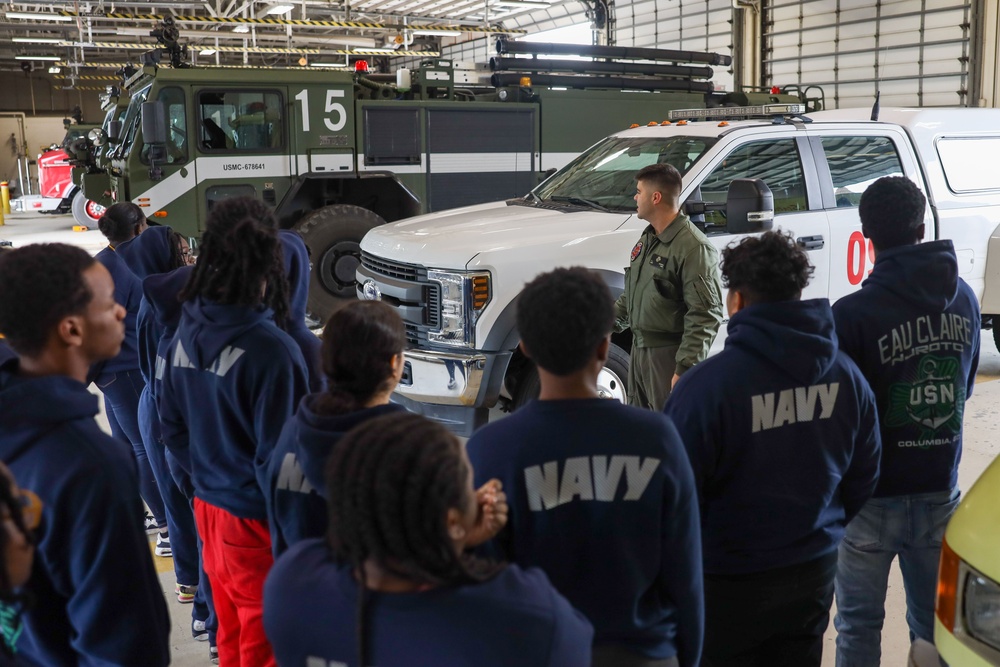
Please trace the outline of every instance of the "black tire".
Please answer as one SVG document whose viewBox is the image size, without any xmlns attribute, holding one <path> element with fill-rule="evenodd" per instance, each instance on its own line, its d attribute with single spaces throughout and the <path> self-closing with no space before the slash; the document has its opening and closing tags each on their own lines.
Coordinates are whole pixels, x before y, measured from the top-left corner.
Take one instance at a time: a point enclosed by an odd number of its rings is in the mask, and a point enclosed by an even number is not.
<svg viewBox="0 0 1000 667">
<path fill-rule="evenodd" d="M 72 198 L 71 210 L 75 220 L 78 225 L 86 226 L 92 229 L 97 229 L 97 222 L 105 208 L 94 202 L 90 201 L 83 195 L 82 190 L 78 189 Z"/>
<path fill-rule="evenodd" d="M 993 335 L 993 339 L 999 351 L 1000 349 L 1000 316 L 993 316 L 993 327 L 992 331 Z"/>
<path fill-rule="evenodd" d="M 612 343 L 609 349 L 609 356 L 605 368 L 607 375 L 606 380 L 616 383 L 613 390 L 623 403 L 627 403 L 627 383 L 630 355 L 622 348 Z M 517 384 L 511 402 L 511 411 L 515 411 L 529 401 L 538 398 L 540 391 L 540 380 L 534 364 L 528 364 Z"/>
<path fill-rule="evenodd" d="M 312 268 L 307 306 L 308 315 L 322 324 L 338 309 L 356 297 L 355 271 L 360 264 L 360 243 L 364 235 L 374 227 L 385 224 L 385 220 L 374 212 L 355 205 L 331 205 L 318 210 L 304 217 L 295 227 L 309 249 Z"/>
</svg>

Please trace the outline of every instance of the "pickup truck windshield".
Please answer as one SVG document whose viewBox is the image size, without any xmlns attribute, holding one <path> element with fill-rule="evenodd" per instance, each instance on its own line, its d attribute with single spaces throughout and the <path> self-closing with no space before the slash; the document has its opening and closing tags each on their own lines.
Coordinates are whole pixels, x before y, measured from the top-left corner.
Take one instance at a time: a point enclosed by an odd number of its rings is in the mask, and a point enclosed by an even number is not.
<svg viewBox="0 0 1000 667">
<path fill-rule="evenodd" d="M 593 206 L 618 211 L 634 211 L 636 207 L 633 197 L 636 191 L 635 174 L 642 168 L 653 163 L 669 163 L 678 169 L 682 175 L 717 141 L 712 137 L 675 136 L 667 138 L 610 137 L 596 145 L 533 190 L 532 194 L 540 200 L 574 203 L 587 202 Z"/>
</svg>

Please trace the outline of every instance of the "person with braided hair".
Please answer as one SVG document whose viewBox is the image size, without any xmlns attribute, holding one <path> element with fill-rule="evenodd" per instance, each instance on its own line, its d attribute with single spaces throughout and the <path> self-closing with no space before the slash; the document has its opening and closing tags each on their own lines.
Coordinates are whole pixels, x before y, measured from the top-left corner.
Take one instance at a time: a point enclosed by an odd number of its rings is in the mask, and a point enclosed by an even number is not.
<svg viewBox="0 0 1000 667">
<path fill-rule="evenodd" d="M 444 427 L 416 414 L 393 413 L 359 424 L 336 444 L 325 471 L 329 519 L 327 538 L 302 540 L 277 560 L 265 586 L 265 627 L 279 664 L 286 667 L 326 664 L 425 667 L 584 667 L 590 664 L 592 627 L 555 589 L 541 570 L 495 564 L 470 555 L 467 550 L 491 538 L 506 522 L 506 499 L 497 491 L 483 495 L 472 489 L 473 472 L 461 442 Z"/>
<path fill-rule="evenodd" d="M 322 343 L 322 367 L 328 389 L 304 397 L 299 404 L 294 418 L 286 424 L 271 459 L 268 471 L 269 519 L 275 556 L 302 539 L 321 537 L 326 532 L 327 520 L 324 474 L 325 463 L 341 437 L 355 426 L 383 415 L 404 411 L 403 407 L 389 402 L 403 371 L 403 353 L 406 343 L 405 329 L 402 320 L 390 306 L 376 301 L 355 301 L 334 313 L 326 325 Z"/>
<path fill-rule="evenodd" d="M 288 289 L 280 243 L 270 209 L 252 198 L 225 199 L 214 206 L 201 239 L 199 259 L 178 298 L 183 302 L 179 324 L 167 354 L 157 397 L 163 442 L 192 480 L 197 529 L 203 542 L 203 564 L 211 584 L 218 624 L 217 643 L 220 663 L 234 667 L 266 667 L 275 663 L 261 625 L 263 581 L 273 561 L 266 505 L 266 467 L 281 430 L 308 388 L 306 364 L 297 343 L 281 329 L 289 316 Z"/>
</svg>

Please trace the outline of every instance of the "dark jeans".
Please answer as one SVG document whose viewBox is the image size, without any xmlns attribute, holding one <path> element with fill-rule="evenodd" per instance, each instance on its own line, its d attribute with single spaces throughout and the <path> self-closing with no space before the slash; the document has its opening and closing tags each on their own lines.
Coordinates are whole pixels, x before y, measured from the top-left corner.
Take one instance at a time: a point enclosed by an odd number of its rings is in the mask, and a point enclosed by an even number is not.
<svg viewBox="0 0 1000 667">
<path fill-rule="evenodd" d="M 95 385 L 103 392 L 107 416 L 113 437 L 131 446 L 136 462 L 140 494 L 161 528 L 166 525 L 164 504 L 157 484 L 157 480 L 147 456 L 139 425 L 138 410 L 140 396 L 146 385 L 139 369 L 111 373 L 102 373 L 95 381 Z"/>
<path fill-rule="evenodd" d="M 823 636 L 829 622 L 829 612 L 832 602 L 837 562 L 837 551 L 807 563 L 748 575 L 705 575 L 706 628 L 703 667 L 819 667 L 822 659 Z"/>
<path fill-rule="evenodd" d="M 594 646 L 592 658 L 592 667 L 679 667 L 679 662 L 676 656 L 669 658 L 651 658 L 615 645 Z"/>
</svg>

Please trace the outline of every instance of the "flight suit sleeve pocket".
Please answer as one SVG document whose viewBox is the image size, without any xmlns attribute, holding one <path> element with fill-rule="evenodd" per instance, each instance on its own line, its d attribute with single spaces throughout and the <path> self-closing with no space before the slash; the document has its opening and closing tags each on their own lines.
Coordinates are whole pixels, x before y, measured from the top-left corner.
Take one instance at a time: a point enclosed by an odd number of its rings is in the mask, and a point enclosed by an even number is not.
<svg viewBox="0 0 1000 667">
<path fill-rule="evenodd" d="M 694 282 L 694 291 L 697 297 L 701 302 L 702 308 L 706 310 L 722 306 L 722 299 L 720 290 L 716 282 L 708 280 L 703 276 L 698 276 Z"/>
</svg>

